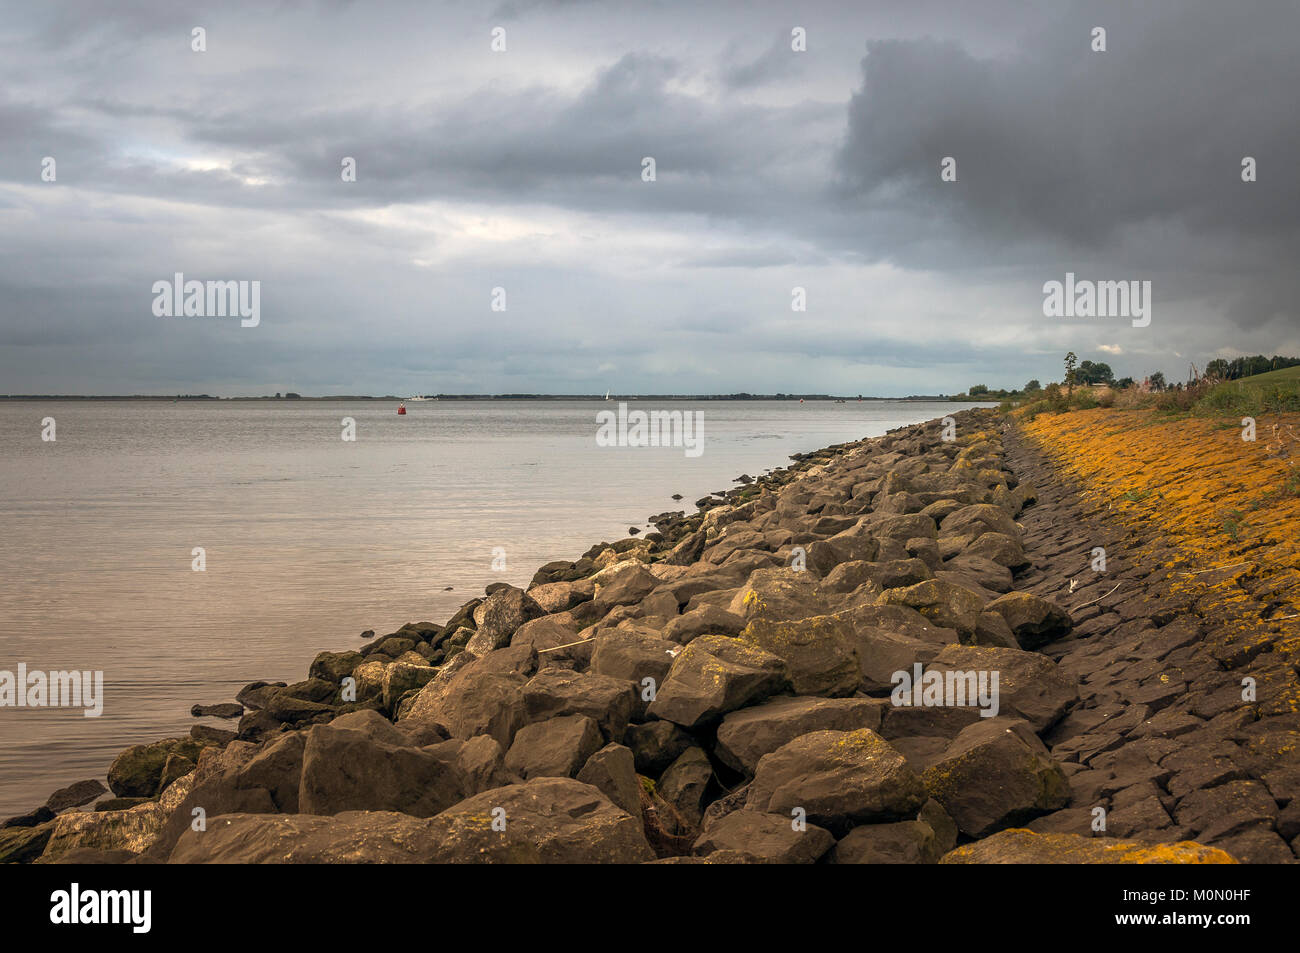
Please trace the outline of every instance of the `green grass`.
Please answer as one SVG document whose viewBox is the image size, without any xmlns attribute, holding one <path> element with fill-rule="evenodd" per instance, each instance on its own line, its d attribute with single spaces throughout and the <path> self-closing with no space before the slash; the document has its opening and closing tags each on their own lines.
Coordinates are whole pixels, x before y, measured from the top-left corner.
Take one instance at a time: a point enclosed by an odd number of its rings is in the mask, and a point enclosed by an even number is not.
<svg viewBox="0 0 1300 953">
<path fill-rule="evenodd" d="M 1198 409 L 1216 413 L 1230 413 L 1248 416 L 1291 411 L 1300 411 L 1300 366 L 1269 372 L 1233 381 L 1226 381 L 1214 387 L 1197 402 Z"/>
</svg>

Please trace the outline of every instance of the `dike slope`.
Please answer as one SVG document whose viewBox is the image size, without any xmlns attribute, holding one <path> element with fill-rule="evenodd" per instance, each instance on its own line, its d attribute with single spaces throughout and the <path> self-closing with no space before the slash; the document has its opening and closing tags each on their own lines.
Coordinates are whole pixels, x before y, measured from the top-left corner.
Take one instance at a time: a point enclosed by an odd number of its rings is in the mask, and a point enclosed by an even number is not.
<svg viewBox="0 0 1300 953">
<path fill-rule="evenodd" d="M 1230 700 L 1227 689 L 1266 653 L 1223 659 L 1182 593 L 1165 595 L 1126 539 L 1131 530 L 1102 518 L 1026 436 L 990 410 L 977 410 L 821 451 L 684 513 L 660 514 L 657 534 L 596 545 L 579 559 L 543 565 L 526 591 L 495 584 L 442 625 L 414 622 L 351 651 L 320 654 L 297 684 L 252 683 L 238 694 L 244 713 L 236 733 L 207 729 L 123 751 L 109 771 L 115 810 L 33 813 L 0 833 L 0 860 L 59 862 L 752 862 L 815 863 L 1053 862 L 1224 863 L 1291 859 L 1294 716 Z M 1088 568 L 1078 560 L 1100 544 L 1115 552 L 1105 572 L 1070 586 Z"/>
</svg>

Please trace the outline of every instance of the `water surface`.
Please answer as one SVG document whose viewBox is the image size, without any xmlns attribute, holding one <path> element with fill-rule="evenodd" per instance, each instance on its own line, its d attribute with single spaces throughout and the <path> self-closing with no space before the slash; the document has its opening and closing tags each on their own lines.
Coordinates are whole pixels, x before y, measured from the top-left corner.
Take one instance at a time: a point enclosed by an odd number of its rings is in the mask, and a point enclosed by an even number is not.
<svg viewBox="0 0 1300 953">
<path fill-rule="evenodd" d="M 733 477 L 786 465 L 788 454 L 884 433 L 887 429 L 951 413 L 968 405 L 924 402 L 634 402 L 633 408 L 703 411 L 705 452 L 693 459 L 680 448 L 597 447 L 595 412 L 616 406 L 602 401 L 412 402 L 402 418 L 391 401 L 265 402 L 0 401 L 0 668 L 103 670 L 106 696 L 103 716 L 86 719 L 78 710 L 0 708 L 0 818 L 35 808 L 56 788 L 83 778 L 100 777 L 122 747 L 188 732 L 192 703 L 227 701 L 249 680 L 300 680 L 316 652 L 357 646 L 360 631 L 390 632 L 409 621 L 443 622 L 464 602 L 498 580 L 524 586 L 542 562 L 576 558 L 596 541 L 617 539 L 662 510 L 694 509 L 693 500 L 732 485 Z M 42 418 L 55 417 L 57 441 L 41 441 Z M 342 417 L 356 419 L 356 442 L 342 441 Z M 492 571 L 494 548 L 505 547 L 506 572 Z M 195 547 L 206 551 L 206 572 L 191 570 Z"/>
</svg>

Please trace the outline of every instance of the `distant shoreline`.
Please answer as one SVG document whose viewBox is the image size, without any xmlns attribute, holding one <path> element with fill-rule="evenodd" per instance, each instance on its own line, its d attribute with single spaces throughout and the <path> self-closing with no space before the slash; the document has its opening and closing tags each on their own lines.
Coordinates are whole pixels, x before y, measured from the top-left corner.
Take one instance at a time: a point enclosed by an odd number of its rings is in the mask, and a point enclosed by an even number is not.
<svg viewBox="0 0 1300 953">
<path fill-rule="evenodd" d="M 607 398 L 599 394 L 550 395 L 546 394 L 496 394 L 490 395 L 442 394 L 421 398 L 425 401 L 495 401 L 506 400 L 529 401 L 558 401 L 569 400 L 616 401 L 639 400 L 672 401 L 842 401 L 846 403 L 924 401 L 938 402 L 997 403 L 997 398 L 970 397 L 966 395 L 912 395 L 904 397 L 842 396 L 819 394 L 755 394 L 741 393 L 702 395 L 659 394 L 612 395 Z M 262 396 L 218 397 L 205 395 L 0 395 L 0 401 L 26 401 L 41 400 L 82 401 L 99 400 L 172 402 L 185 401 L 263 401 L 274 402 L 297 401 L 352 401 L 359 400 L 404 401 L 412 398 L 387 395 L 294 396 L 290 397 Z"/>
</svg>

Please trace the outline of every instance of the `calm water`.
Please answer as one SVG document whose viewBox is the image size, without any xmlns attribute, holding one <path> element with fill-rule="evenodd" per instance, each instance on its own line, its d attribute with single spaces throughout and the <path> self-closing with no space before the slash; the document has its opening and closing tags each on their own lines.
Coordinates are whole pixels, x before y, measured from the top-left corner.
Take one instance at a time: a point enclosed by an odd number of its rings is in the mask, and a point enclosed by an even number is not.
<svg viewBox="0 0 1300 953">
<path fill-rule="evenodd" d="M 317 651 L 353 647 L 364 628 L 383 634 L 409 621 L 444 622 L 459 605 L 496 580 L 526 586 L 537 566 L 552 559 L 573 559 L 595 542 L 620 538 L 654 512 L 692 508 L 694 499 L 730 486 L 734 477 L 784 465 L 788 454 L 873 435 L 962 408 L 950 403 L 635 402 L 634 409 L 703 410 L 706 450 L 694 459 L 678 448 L 601 448 L 595 444 L 595 412 L 615 405 L 602 402 L 427 402 L 410 404 L 405 418 L 388 402 L 0 402 L 0 670 L 103 670 L 104 714 L 86 719 L 78 709 L 0 709 L 0 818 L 36 807 L 58 786 L 104 774 L 113 756 L 124 746 L 188 732 L 190 705 L 231 700 L 240 686 L 254 679 L 298 680 Z M 491 571 L 493 548 L 506 548 L 507 572 Z M 340 420 L 356 419 L 356 442 L 342 441 Z M 55 417 L 57 441 L 41 441 L 42 420 Z M 206 572 L 191 570 L 193 548 L 206 549 Z"/>
</svg>

